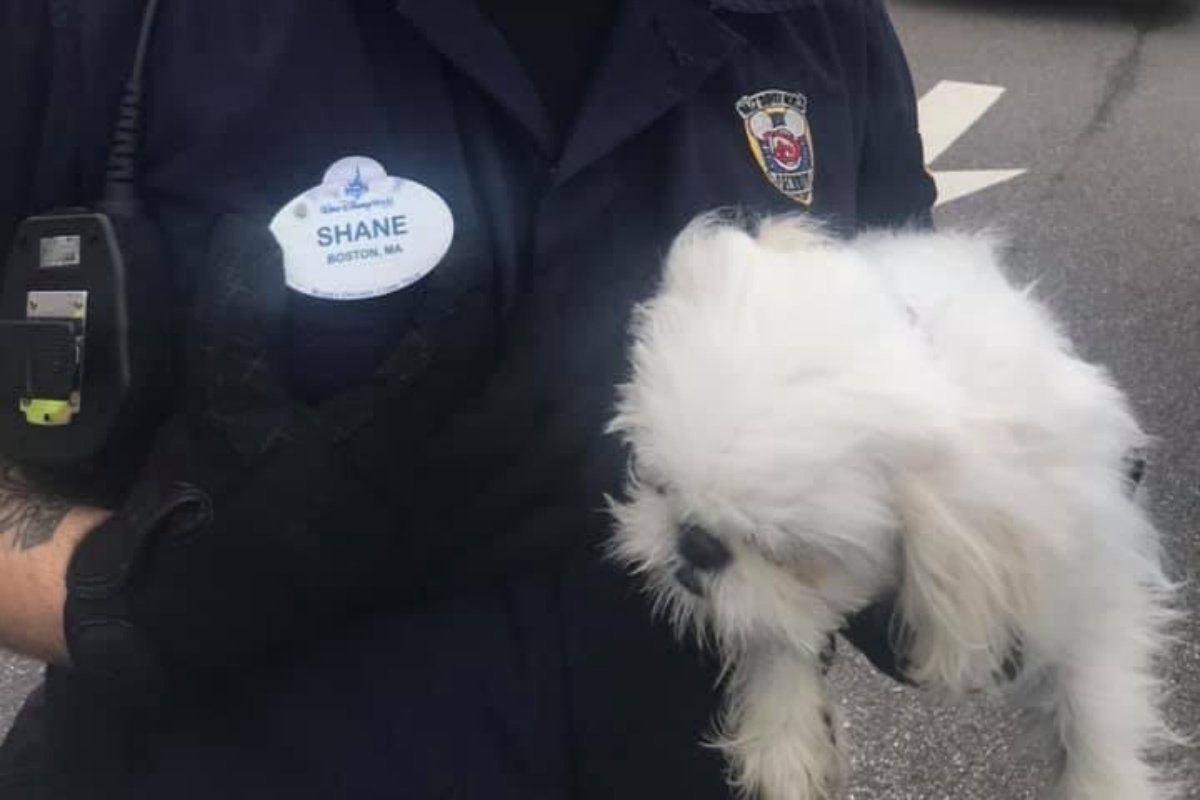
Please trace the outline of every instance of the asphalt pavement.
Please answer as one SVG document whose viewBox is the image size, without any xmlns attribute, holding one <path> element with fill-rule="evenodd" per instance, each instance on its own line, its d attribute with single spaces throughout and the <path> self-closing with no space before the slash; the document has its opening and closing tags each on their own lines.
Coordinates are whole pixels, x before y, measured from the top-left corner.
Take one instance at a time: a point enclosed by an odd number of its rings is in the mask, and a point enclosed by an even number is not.
<svg viewBox="0 0 1200 800">
<path fill-rule="evenodd" d="M 1149 479 L 1150 499 L 1167 534 L 1172 576 L 1194 584 L 1183 593 L 1187 608 L 1200 612 L 1200 593 L 1195 584 L 1200 567 L 1200 13 L 1181 5 L 1155 11 L 1147 2 L 1002 2 L 998 0 L 890 0 L 891 8 L 922 97 L 944 80 L 1002 87 L 1006 90 L 984 115 L 933 163 L 934 171 L 1024 168 L 1022 176 L 938 208 L 939 226 L 1000 226 L 1007 232 L 1019 275 L 1039 281 L 1039 293 L 1056 307 L 1086 356 L 1107 364 L 1130 394 L 1145 424 L 1159 439 Z M 961 706 L 946 704 L 881 680 L 857 659 L 843 656 L 835 675 L 854 745 L 852 798 L 888 800 L 1018 800 L 1045 796 L 1048 770 L 1041 744 L 1026 735 L 1015 716 L 984 700 Z M 1200 732 L 1200 615 L 1186 622 L 1167 665 L 1174 696 L 1169 713 L 1180 730 Z M 1200 749 L 1173 753 L 1168 761 L 1184 785 L 1184 798 L 1200 798 Z"/>
<path fill-rule="evenodd" d="M 1062 315 L 1086 356 L 1107 364 L 1131 395 L 1145 423 L 1159 438 L 1149 477 L 1150 499 L 1167 533 L 1172 576 L 1191 584 L 1183 592 L 1187 608 L 1200 612 L 1200 376 L 1200 12 L 1184 5 L 1159 6 L 1147 0 L 1051 2 L 1044 0 L 890 0 L 894 20 L 908 52 L 921 96 L 945 80 L 1004 88 L 1002 96 L 932 164 L 935 171 L 1025 169 L 1025 174 L 939 207 L 940 226 L 1000 226 L 1007 232 L 1019 274 L 1039 280 L 1040 292 Z M 888 800 L 1018 800 L 1043 796 L 1047 772 L 1041 745 L 1023 734 L 1017 718 L 986 700 L 953 706 L 882 680 L 844 647 L 834 677 L 846 709 L 847 734 L 854 745 L 852 798 Z M 1200 731 L 1200 617 L 1185 622 L 1167 668 L 1174 695 L 1169 711 L 1183 731 Z M 0 657 L 0 732 L 39 672 L 34 665 Z M 1200 799 L 1200 749 L 1173 753 L 1169 762 L 1185 786 L 1184 797 Z"/>
</svg>

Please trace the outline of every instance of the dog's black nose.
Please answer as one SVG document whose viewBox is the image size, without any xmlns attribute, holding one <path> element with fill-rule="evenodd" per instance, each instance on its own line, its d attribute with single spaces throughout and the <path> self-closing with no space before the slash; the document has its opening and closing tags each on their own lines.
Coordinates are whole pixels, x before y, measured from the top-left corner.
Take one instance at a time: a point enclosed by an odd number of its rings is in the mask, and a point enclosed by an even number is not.
<svg viewBox="0 0 1200 800">
<path fill-rule="evenodd" d="M 678 547 L 680 554 L 686 562 L 697 570 L 708 572 L 719 571 L 728 565 L 732 559 L 732 554 L 725 544 L 702 528 L 689 524 L 680 533 Z"/>
</svg>

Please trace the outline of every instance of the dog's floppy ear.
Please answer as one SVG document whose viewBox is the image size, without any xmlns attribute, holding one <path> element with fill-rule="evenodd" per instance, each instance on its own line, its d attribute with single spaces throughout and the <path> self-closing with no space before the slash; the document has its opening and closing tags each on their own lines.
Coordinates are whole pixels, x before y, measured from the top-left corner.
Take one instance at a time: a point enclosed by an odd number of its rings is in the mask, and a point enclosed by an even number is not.
<svg viewBox="0 0 1200 800">
<path fill-rule="evenodd" d="M 987 477 L 948 463 L 924 466 L 894 477 L 896 511 L 902 528 L 903 572 L 894 630 L 898 649 L 906 655 L 908 676 L 918 684 L 934 683 L 953 690 L 977 689 L 997 680 L 1016 644 L 1014 623 L 1024 617 L 1032 603 L 1031 542 L 1028 515 L 1008 503 L 1018 502 L 1016 497 L 1003 498 L 1004 487 L 981 484 Z"/>
</svg>

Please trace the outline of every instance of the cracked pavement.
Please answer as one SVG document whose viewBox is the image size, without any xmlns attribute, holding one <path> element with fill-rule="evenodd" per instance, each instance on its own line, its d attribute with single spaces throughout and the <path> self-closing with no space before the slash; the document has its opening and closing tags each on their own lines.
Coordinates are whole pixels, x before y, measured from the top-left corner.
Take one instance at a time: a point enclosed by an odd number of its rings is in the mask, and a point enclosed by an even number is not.
<svg viewBox="0 0 1200 800">
<path fill-rule="evenodd" d="M 986 116 L 936 162 L 939 169 L 1029 168 L 1021 178 L 944 206 L 938 213 L 940 225 L 1001 225 L 1008 231 L 1017 268 L 1025 277 L 1039 276 L 1041 291 L 1062 314 L 1086 355 L 1107 364 L 1130 392 L 1146 424 L 1160 439 L 1149 476 L 1152 500 L 1166 531 L 1173 576 L 1192 585 L 1183 592 L 1189 609 L 1200 610 L 1200 304 L 1200 15 L 1181 3 L 1157 12 L 1149 0 L 1051 2 L 1040 0 L 889 0 L 922 95 L 941 79 L 1002 85 L 1008 91 Z M 849 796 L 861 800 L 1021 800 L 1043 796 L 1047 770 L 1042 746 L 1022 733 L 1016 716 L 984 700 L 954 707 L 880 679 L 844 646 L 833 677 L 853 747 L 854 777 Z M 1200 720 L 1200 615 L 1186 621 L 1167 673 L 1175 694 L 1170 715 L 1183 732 L 1196 731 Z M 0 657 L 0 731 L 37 675 L 34 665 Z M 1200 800 L 1200 749 L 1175 753 L 1170 760 L 1183 785 L 1183 800 Z"/>
</svg>

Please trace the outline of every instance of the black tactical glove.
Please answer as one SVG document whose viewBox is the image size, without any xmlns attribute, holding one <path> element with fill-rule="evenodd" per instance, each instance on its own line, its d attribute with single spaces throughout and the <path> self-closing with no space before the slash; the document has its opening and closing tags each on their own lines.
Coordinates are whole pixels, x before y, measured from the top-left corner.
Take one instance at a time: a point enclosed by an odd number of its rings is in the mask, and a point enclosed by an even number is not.
<svg viewBox="0 0 1200 800">
<path fill-rule="evenodd" d="M 874 667 L 897 682 L 913 685 L 906 673 L 907 665 L 900 641 L 893 634 L 896 596 L 889 593 L 848 618 L 840 633 L 869 660 Z"/>
</svg>

